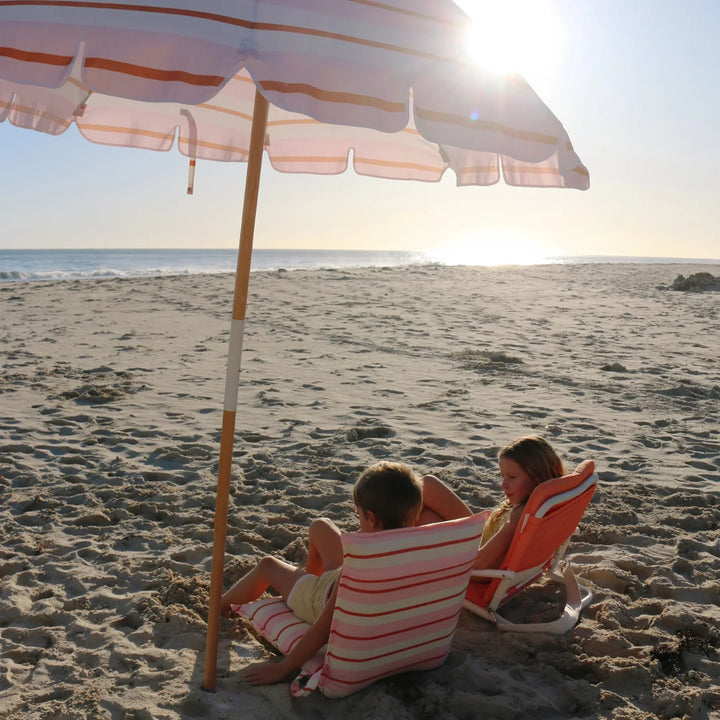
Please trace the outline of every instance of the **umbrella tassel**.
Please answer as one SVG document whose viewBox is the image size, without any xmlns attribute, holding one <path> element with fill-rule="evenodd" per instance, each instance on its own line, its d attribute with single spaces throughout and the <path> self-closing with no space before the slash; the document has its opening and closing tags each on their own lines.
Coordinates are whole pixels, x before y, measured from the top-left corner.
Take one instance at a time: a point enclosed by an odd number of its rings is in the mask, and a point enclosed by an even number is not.
<svg viewBox="0 0 720 720">
<path fill-rule="evenodd" d="M 194 181 L 197 152 L 198 138 L 198 130 L 197 123 L 191 112 L 184 108 L 180 110 L 180 115 L 182 115 L 187 123 L 187 140 L 188 146 L 187 155 L 190 157 L 188 175 L 187 194 L 192 196 L 194 189 Z"/>
<path fill-rule="evenodd" d="M 191 158 L 189 162 L 187 194 L 192 196 L 194 189 L 194 183 L 196 162 L 196 158 Z"/>
</svg>

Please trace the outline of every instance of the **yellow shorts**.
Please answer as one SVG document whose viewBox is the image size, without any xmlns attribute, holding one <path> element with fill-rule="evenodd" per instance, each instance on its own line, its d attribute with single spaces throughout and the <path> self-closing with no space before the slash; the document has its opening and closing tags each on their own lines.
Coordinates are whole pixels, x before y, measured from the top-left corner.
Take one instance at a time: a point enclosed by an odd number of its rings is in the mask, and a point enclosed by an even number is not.
<svg viewBox="0 0 720 720">
<path fill-rule="evenodd" d="M 296 616 L 308 623 L 314 623 L 322 612 L 332 591 L 334 583 L 339 578 L 341 567 L 324 572 L 320 577 L 310 574 L 302 575 L 294 585 L 287 599 L 287 604 Z"/>
</svg>

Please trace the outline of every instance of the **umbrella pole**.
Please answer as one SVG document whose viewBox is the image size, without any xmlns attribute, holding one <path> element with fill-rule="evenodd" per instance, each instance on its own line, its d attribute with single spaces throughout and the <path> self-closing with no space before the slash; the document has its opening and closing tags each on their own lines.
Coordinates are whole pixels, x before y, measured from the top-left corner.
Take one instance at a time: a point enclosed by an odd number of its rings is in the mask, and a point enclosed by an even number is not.
<svg viewBox="0 0 720 720">
<path fill-rule="evenodd" d="M 259 185 L 269 102 L 256 89 L 253 119 L 250 142 L 237 266 L 226 380 L 216 501 L 213 550 L 203 690 L 214 691 L 216 686 L 216 677 L 221 595 L 222 591 L 232 458 L 242 345 Z"/>
</svg>

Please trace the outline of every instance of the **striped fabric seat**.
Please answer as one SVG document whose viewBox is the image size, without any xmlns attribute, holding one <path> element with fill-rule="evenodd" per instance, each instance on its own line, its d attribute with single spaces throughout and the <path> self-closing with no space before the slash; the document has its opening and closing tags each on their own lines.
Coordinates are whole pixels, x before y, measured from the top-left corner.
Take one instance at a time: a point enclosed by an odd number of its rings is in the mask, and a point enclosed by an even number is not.
<svg viewBox="0 0 720 720">
<path fill-rule="evenodd" d="M 305 695 L 317 688 L 328 697 L 342 697 L 357 691 L 386 676 L 410 670 L 427 670 L 439 666 L 448 655 L 487 513 L 416 528 L 367 533 L 349 533 L 342 536 L 344 559 L 330 635 L 327 647 L 305 665 L 291 687 L 293 696 Z M 309 626 L 294 616 L 280 598 L 270 598 L 234 607 L 235 611 L 250 623 L 264 637 L 284 653 L 289 651 Z"/>
</svg>

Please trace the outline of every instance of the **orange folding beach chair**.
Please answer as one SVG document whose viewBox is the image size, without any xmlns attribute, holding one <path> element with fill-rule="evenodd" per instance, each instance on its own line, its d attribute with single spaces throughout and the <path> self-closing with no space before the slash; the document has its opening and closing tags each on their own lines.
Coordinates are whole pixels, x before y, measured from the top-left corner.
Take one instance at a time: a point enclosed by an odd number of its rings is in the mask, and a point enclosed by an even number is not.
<svg viewBox="0 0 720 720">
<path fill-rule="evenodd" d="M 347 533 L 342 535 L 344 557 L 328 644 L 304 665 L 290 689 L 293 696 L 304 696 L 317 689 L 329 697 L 342 697 L 355 692 L 386 676 L 412 670 L 429 670 L 442 664 L 450 650 L 453 634 L 460 614 L 487 512 L 466 518 L 418 527 L 368 533 Z M 256 631 L 283 653 L 288 653 L 310 626 L 295 616 L 280 597 L 272 597 L 233 607 Z"/>
<path fill-rule="evenodd" d="M 563 560 L 566 549 L 595 491 L 598 481 L 593 461 L 589 460 L 580 464 L 572 474 L 544 482 L 537 486 L 529 498 L 505 559 L 499 569 L 473 570 L 464 604 L 465 608 L 482 617 L 493 622 L 502 630 L 564 634 L 578 622 L 581 610 L 589 604 L 593 594 L 578 582 L 569 564 Z M 565 585 L 566 603 L 560 618 L 552 621 L 537 623 L 514 623 L 499 614 L 498 609 L 526 587 L 546 574 Z"/>
</svg>

